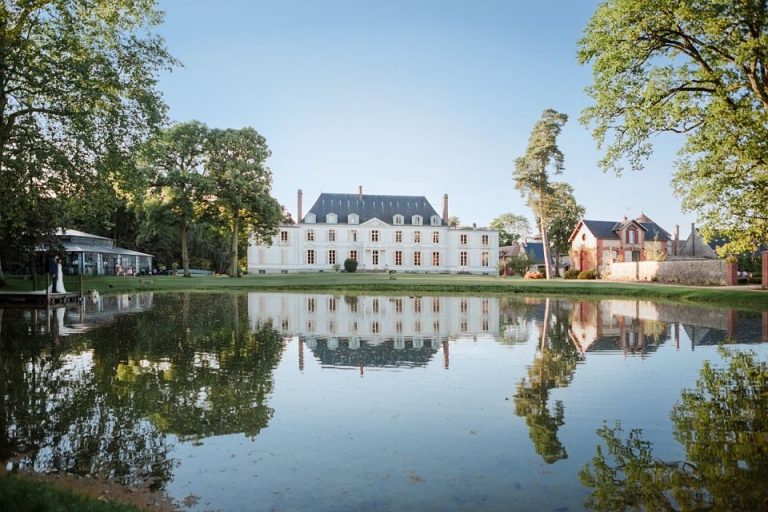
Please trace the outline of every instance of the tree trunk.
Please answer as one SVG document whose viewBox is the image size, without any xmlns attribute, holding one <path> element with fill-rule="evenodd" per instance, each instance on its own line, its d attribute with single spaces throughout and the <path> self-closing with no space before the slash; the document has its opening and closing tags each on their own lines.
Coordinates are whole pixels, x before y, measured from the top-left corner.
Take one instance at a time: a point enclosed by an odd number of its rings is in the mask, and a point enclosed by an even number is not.
<svg viewBox="0 0 768 512">
<path fill-rule="evenodd" d="M 539 195 L 539 211 L 540 209 L 539 222 L 542 236 L 543 252 L 544 254 L 545 276 L 547 280 L 551 280 L 550 263 L 550 257 L 546 218 L 544 214 L 544 205 L 543 194 L 540 190 Z"/>
<path fill-rule="evenodd" d="M 181 224 L 181 240 L 182 262 L 184 274 L 183 275 L 187 278 L 192 277 L 189 268 L 189 263 L 187 241 L 187 222 L 183 221 Z"/>
<path fill-rule="evenodd" d="M 4 276 L 2 268 L 2 263 L 0 259 L 0 280 L 4 280 Z"/>
<path fill-rule="evenodd" d="M 231 277 L 238 277 L 239 272 L 238 265 L 238 245 L 239 223 L 239 217 L 235 214 L 233 221 L 233 233 L 231 251 L 231 261 L 229 275 Z"/>
</svg>

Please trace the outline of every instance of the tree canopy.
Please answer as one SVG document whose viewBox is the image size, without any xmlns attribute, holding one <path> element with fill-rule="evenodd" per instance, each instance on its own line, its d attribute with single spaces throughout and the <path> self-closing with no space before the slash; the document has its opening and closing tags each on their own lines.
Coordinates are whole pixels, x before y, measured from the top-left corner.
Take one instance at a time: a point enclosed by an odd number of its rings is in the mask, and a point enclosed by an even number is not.
<svg viewBox="0 0 768 512">
<path fill-rule="evenodd" d="M 591 128 L 600 147 L 606 146 L 606 153 L 600 164 L 603 169 L 619 173 L 628 165 L 631 170 L 641 170 L 652 151 L 651 139 L 661 133 L 685 134 L 685 143 L 680 152 L 672 184 L 685 210 L 697 212 L 704 236 L 727 235 L 731 242 L 724 250 L 751 250 L 768 239 L 768 11 L 765 1 L 746 0 L 606 0 L 600 4 L 588 24 L 578 45 L 578 59 L 583 64 L 592 63 L 594 81 L 586 90 L 595 103 L 583 111 L 581 121 Z"/>
<path fill-rule="evenodd" d="M 504 213 L 492 220 L 489 227 L 499 232 L 499 247 L 505 247 L 511 245 L 515 242 L 526 239 L 531 233 L 530 221 L 525 216 L 512 213 Z"/>
<path fill-rule="evenodd" d="M 177 64 L 165 49 L 162 39 L 152 31 L 163 19 L 152 0 L 6 0 L 0 4 L 0 166 L 0 230 L 4 235 L 0 258 L 34 249 L 45 236 L 53 233 L 64 221 L 63 198 L 99 189 L 106 183 L 130 182 L 129 176 L 135 169 L 130 163 L 133 148 L 164 120 L 165 108 L 156 86 L 158 72 Z M 84 206 L 98 207 L 98 201 Z"/>
</svg>

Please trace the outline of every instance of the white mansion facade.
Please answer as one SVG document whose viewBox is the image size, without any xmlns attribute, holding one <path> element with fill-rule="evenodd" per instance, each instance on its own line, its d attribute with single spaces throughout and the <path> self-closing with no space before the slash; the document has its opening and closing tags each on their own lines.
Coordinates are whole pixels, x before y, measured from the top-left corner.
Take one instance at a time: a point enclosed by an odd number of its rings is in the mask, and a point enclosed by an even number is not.
<svg viewBox="0 0 768 512">
<path fill-rule="evenodd" d="M 350 258 L 358 261 L 358 271 L 385 271 L 435 273 L 467 273 L 485 275 L 496 275 L 498 258 L 498 232 L 490 229 L 448 227 L 448 198 L 444 195 L 442 217 L 438 214 L 424 196 L 411 196 L 363 195 L 361 186 L 357 194 L 322 193 L 307 214 L 302 217 L 302 191 L 298 191 L 298 223 L 281 225 L 270 246 L 250 244 L 247 255 L 249 273 L 288 273 L 322 271 L 334 271 L 337 264 L 342 270 L 345 259 Z"/>
</svg>

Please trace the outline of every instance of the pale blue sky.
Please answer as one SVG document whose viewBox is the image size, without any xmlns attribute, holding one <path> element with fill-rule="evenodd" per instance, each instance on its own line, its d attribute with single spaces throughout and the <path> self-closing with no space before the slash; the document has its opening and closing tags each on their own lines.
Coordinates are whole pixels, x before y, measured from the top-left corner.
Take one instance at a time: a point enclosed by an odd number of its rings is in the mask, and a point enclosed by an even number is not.
<svg viewBox="0 0 768 512">
<path fill-rule="evenodd" d="M 588 219 L 613 220 L 644 213 L 670 232 L 679 224 L 682 238 L 690 232 L 691 214 L 683 215 L 669 185 L 678 139 L 666 138 L 643 173 L 604 174 L 595 167 L 600 155 L 590 134 L 577 120 L 589 100 L 583 91 L 591 79 L 591 70 L 576 63 L 576 42 L 598 2 L 594 0 L 389 0 L 382 2 L 343 0 L 159 0 L 159 8 L 166 12 L 165 23 L 158 29 L 169 49 L 186 66 L 160 78 L 160 84 L 173 121 L 198 120 L 216 128 L 252 126 L 265 137 L 274 155 L 267 161 L 274 175 L 273 195 L 296 216 L 296 192 L 303 189 L 305 213 L 321 192 L 356 193 L 359 185 L 368 194 L 425 195 L 439 212 L 443 194 L 449 195 L 449 214 L 458 216 L 463 223 L 485 226 L 501 213 L 512 212 L 533 218 L 511 180 L 515 157 L 523 156 L 530 131 L 544 109 L 551 108 L 570 115 L 559 141 L 567 170 L 557 179 L 573 184 L 577 201 L 586 207 Z"/>
</svg>

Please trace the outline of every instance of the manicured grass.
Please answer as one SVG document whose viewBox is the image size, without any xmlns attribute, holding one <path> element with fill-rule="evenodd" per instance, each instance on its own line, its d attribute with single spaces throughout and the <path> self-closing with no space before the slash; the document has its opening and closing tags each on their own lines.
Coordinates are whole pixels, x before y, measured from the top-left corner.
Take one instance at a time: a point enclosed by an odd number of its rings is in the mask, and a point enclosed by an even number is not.
<svg viewBox="0 0 768 512">
<path fill-rule="evenodd" d="M 51 483 L 38 481 L 25 477 L 6 474 L 0 476 L 0 510 L 8 512 L 45 512 L 49 511 L 62 512 L 140 512 L 141 509 L 132 505 L 97 499 L 86 495 L 59 488 Z"/>
<path fill-rule="evenodd" d="M 240 278 L 196 275 L 191 278 L 176 276 L 115 277 L 84 277 L 83 290 L 97 290 L 102 294 L 147 290 L 162 291 L 283 291 L 331 293 L 390 293 L 394 294 L 417 293 L 444 294 L 454 293 L 467 294 L 500 294 L 515 293 L 531 295 L 565 296 L 581 298 L 619 297 L 703 303 L 757 310 L 768 310 L 768 292 L 745 286 L 741 289 L 712 286 L 681 286 L 652 283 L 620 283 L 605 281 L 570 280 L 554 279 L 549 281 L 484 276 L 434 274 L 412 274 L 398 273 L 393 281 L 386 273 L 326 273 L 245 275 Z M 31 281 L 20 277 L 6 277 L 7 285 L 2 291 L 28 291 L 32 289 Z M 68 291 L 78 291 L 77 277 L 67 276 L 64 283 Z M 44 278 L 38 281 L 38 289 L 44 288 Z"/>
</svg>

